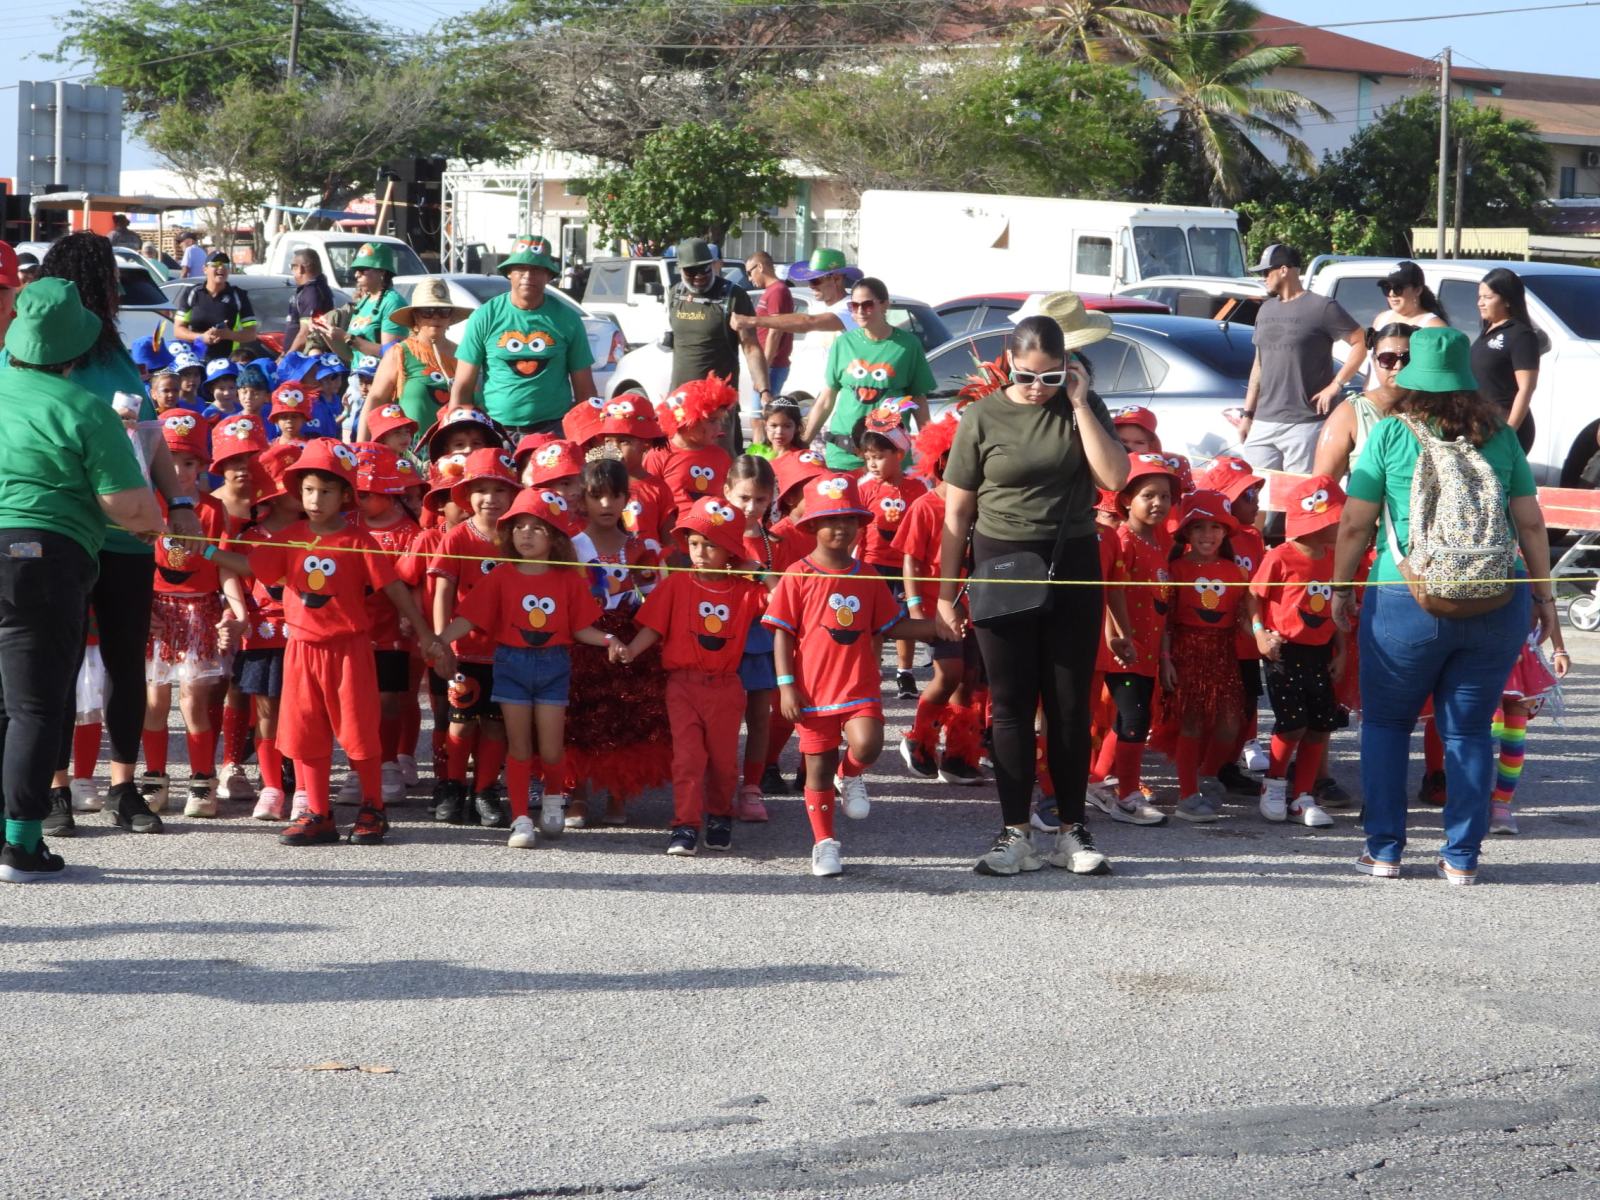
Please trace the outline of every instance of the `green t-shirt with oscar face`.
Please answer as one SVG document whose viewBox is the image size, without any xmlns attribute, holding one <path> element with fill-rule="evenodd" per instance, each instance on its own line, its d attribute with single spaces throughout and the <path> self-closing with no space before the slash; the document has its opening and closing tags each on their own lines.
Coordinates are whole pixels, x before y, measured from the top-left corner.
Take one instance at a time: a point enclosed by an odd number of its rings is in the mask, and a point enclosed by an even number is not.
<svg viewBox="0 0 1600 1200">
<path fill-rule="evenodd" d="M 385 337 L 403 339 L 411 332 L 407 328 L 392 321 L 391 314 L 404 305 L 399 294 L 391 288 L 377 295 L 364 297 L 353 311 L 348 330 L 349 335 L 381 344 Z M 368 362 L 376 364 L 379 357 L 358 352 L 353 355 L 352 367 L 358 367 Z"/>
<path fill-rule="evenodd" d="M 498 295 L 480 306 L 469 319 L 456 357 L 480 368 L 483 403 L 490 416 L 503 425 L 521 427 L 562 418 L 574 403 L 570 375 L 593 365 L 587 332 L 579 315 L 571 308 L 547 295 L 536 309 L 517 308 L 509 294 Z"/>
<path fill-rule="evenodd" d="M 887 338 L 878 342 L 859 327 L 838 335 L 831 346 L 823 385 L 837 393 L 827 428 L 829 434 L 849 438 L 857 421 L 888 400 L 929 395 L 935 383 L 921 343 L 911 332 L 894 327 Z M 858 470 L 864 465 L 862 458 L 829 439 L 825 457 L 830 469 Z"/>
</svg>

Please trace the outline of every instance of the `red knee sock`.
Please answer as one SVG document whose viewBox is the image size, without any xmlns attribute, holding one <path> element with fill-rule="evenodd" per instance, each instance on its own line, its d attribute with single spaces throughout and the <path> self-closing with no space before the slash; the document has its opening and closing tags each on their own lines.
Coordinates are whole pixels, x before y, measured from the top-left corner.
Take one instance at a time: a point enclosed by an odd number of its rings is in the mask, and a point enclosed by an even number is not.
<svg viewBox="0 0 1600 1200">
<path fill-rule="evenodd" d="M 808 787 L 803 791 L 807 814 L 812 827 L 815 841 L 819 842 L 834 837 L 835 792 L 831 789 L 823 790 L 814 790 Z"/>
<path fill-rule="evenodd" d="M 1224 766 L 1231 762 L 1236 761 L 1242 749 L 1242 743 L 1236 748 L 1234 738 L 1217 738 L 1212 740 L 1201 760 L 1201 772 L 1204 777 L 1216 777 Z"/>
<path fill-rule="evenodd" d="M 225 705 L 222 716 L 223 754 L 224 762 L 231 764 L 240 764 L 246 755 L 245 743 L 249 724 L 249 708 L 247 702 L 239 706 Z"/>
<path fill-rule="evenodd" d="M 263 739 L 258 736 L 257 743 L 257 756 L 262 786 L 266 788 L 271 788 L 281 791 L 283 787 L 283 757 L 276 745 L 275 738 Z"/>
<path fill-rule="evenodd" d="M 73 738 L 73 764 L 72 777 L 78 779 L 87 779 L 93 777 L 97 762 L 102 733 L 102 724 L 98 722 L 75 726 Z"/>
<path fill-rule="evenodd" d="M 531 759 L 508 757 L 505 764 L 506 786 L 506 795 L 513 820 L 528 816 L 532 782 Z"/>
<path fill-rule="evenodd" d="M 1424 723 L 1424 747 L 1425 769 L 1429 774 L 1444 770 L 1444 745 L 1438 731 L 1436 721 L 1429 717 Z"/>
<path fill-rule="evenodd" d="M 767 765 L 776 765 L 779 761 L 783 751 L 794 731 L 794 724 L 785 719 L 775 701 L 770 726 L 766 758 Z"/>
<path fill-rule="evenodd" d="M 142 741 L 146 772 L 152 774 L 165 774 L 167 769 L 168 751 L 168 733 L 166 729 L 156 730 L 142 730 Z"/>
<path fill-rule="evenodd" d="M 478 742 L 474 783 L 474 790 L 480 793 L 497 782 L 506 757 L 506 744 L 504 740 L 481 737 Z"/>
<path fill-rule="evenodd" d="M 906 733 L 912 744 L 931 754 L 937 750 L 940 726 L 947 722 L 955 707 L 946 703 L 929 702 L 925 693 L 917 705 L 912 726 Z"/>
<path fill-rule="evenodd" d="M 398 756 L 403 724 L 402 716 L 380 717 L 380 758 L 382 762 L 394 762 Z"/>
<path fill-rule="evenodd" d="M 216 738 L 214 729 L 187 733 L 186 738 L 188 757 L 192 776 L 211 776 L 216 773 L 215 752 Z"/>
<path fill-rule="evenodd" d="M 1141 782 L 1142 759 L 1145 748 L 1145 743 L 1122 743 L 1119 738 L 1114 755 L 1114 767 L 1118 782 L 1118 799 L 1125 798 L 1140 790 Z"/>
<path fill-rule="evenodd" d="M 332 815 L 329 794 L 329 783 L 331 768 L 331 758 L 295 760 L 297 786 L 305 791 L 309 810 L 317 815 L 326 816 Z"/>
<path fill-rule="evenodd" d="M 980 701 L 963 705 L 948 705 L 944 720 L 944 758 L 976 767 L 981 756 L 982 705 Z"/>
<path fill-rule="evenodd" d="M 846 748 L 845 752 L 841 758 L 838 770 L 839 775 L 844 778 L 852 778 L 862 775 L 871 764 L 860 761 L 850 749 Z"/>
<path fill-rule="evenodd" d="M 1089 778 L 1094 782 L 1101 782 L 1113 773 L 1120 740 L 1114 732 L 1107 732 L 1103 738 Z"/>
<path fill-rule="evenodd" d="M 363 804 L 372 806 L 380 809 L 384 807 L 381 789 L 381 762 L 378 758 L 352 759 L 350 765 L 360 780 Z"/>
<path fill-rule="evenodd" d="M 1201 754 L 1201 741 L 1200 737 L 1179 733 L 1176 743 L 1176 768 L 1180 797 L 1189 797 L 1199 792 L 1199 766 Z"/>
<path fill-rule="evenodd" d="M 766 766 L 765 751 L 764 747 L 755 752 L 753 757 L 748 752 L 742 763 L 742 787 L 758 787 Z"/>
<path fill-rule="evenodd" d="M 537 761 L 545 783 L 546 793 L 564 795 L 570 793 L 576 785 L 576 780 L 572 776 L 572 765 L 564 756 L 553 762 L 545 762 L 542 758 Z"/>
<path fill-rule="evenodd" d="M 475 735 L 470 733 L 459 737 L 453 734 L 447 734 L 445 740 L 446 762 L 444 777 L 451 781 L 465 783 L 468 764 Z"/>
<path fill-rule="evenodd" d="M 1311 741 L 1308 737 L 1300 743 L 1294 766 L 1294 792 L 1296 796 L 1315 793 L 1315 788 L 1326 757 L 1327 742 L 1321 741 Z"/>
<path fill-rule="evenodd" d="M 1270 743 L 1270 761 L 1268 777 L 1275 779 L 1287 779 L 1291 762 L 1300 740 L 1291 741 L 1274 734 Z"/>
</svg>

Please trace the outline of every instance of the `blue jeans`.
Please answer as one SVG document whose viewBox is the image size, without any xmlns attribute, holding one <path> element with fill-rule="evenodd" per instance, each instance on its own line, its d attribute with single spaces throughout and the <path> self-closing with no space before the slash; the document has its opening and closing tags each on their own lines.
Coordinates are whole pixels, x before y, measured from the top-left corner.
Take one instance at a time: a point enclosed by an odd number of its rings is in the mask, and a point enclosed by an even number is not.
<svg viewBox="0 0 1600 1200">
<path fill-rule="evenodd" d="M 1495 778 L 1496 747 L 1490 728 L 1510 671 L 1531 627 L 1531 591 L 1521 583 L 1508 604 L 1491 613 L 1467 619 L 1439 619 L 1425 613 L 1402 584 L 1370 589 L 1359 622 L 1362 723 L 1361 764 L 1367 854 L 1380 861 L 1398 863 L 1406 842 L 1408 742 L 1426 699 L 1433 697 L 1435 722 L 1444 744 L 1448 801 L 1443 812 L 1445 842 L 1440 855 L 1455 868 L 1474 869 L 1488 825 L 1490 798 Z"/>
</svg>

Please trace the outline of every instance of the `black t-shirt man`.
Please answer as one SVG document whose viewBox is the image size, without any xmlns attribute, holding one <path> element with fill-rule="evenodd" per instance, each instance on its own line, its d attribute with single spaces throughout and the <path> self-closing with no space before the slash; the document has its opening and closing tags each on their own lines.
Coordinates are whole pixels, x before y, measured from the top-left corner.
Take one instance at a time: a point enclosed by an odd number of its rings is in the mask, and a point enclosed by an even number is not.
<svg viewBox="0 0 1600 1200">
<path fill-rule="evenodd" d="M 203 333 L 216 326 L 237 332 L 256 328 L 257 322 L 250 300 L 244 291 L 231 284 L 227 285 L 220 295 L 212 295 L 204 282 L 198 282 L 185 289 L 178 300 L 177 317 L 195 333 Z"/>
<path fill-rule="evenodd" d="M 682 384 L 714 372 L 737 387 L 741 342 L 729 322 L 731 314 L 754 315 L 754 306 L 745 291 L 720 276 L 702 293 L 694 292 L 681 281 L 673 287 L 668 299 L 668 314 L 673 337 L 673 366 L 670 387 L 674 389 Z"/>
</svg>

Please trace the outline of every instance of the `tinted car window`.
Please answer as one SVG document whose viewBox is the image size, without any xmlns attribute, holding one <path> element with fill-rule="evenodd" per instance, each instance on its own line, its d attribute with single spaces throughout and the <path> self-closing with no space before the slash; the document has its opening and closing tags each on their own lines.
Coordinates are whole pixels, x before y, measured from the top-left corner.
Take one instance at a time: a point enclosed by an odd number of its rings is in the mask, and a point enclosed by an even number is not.
<svg viewBox="0 0 1600 1200">
<path fill-rule="evenodd" d="M 602 261 L 593 265 L 584 296 L 584 300 L 614 300 L 622 298 L 626 280 L 626 263 L 616 261 L 606 262 Z"/>
<path fill-rule="evenodd" d="M 1477 281 L 1448 279 L 1442 282 L 1437 292 L 1440 302 L 1445 309 L 1447 318 L 1452 327 L 1474 338 L 1480 333 L 1480 321 L 1476 306 L 1478 287 Z"/>
<path fill-rule="evenodd" d="M 123 263 L 118 266 L 119 294 L 119 305 L 125 307 L 135 306 L 139 307 L 164 305 L 167 301 L 167 294 L 151 278 L 148 271 L 142 266 Z"/>
<path fill-rule="evenodd" d="M 977 371 L 979 362 L 993 361 L 1005 347 L 1007 335 L 1005 331 L 992 331 L 957 342 L 929 359 L 935 382 L 934 397 L 953 398 Z"/>
<path fill-rule="evenodd" d="M 926 351 L 930 351 L 950 340 L 952 336 L 945 324 L 933 309 L 925 305 L 905 305 L 892 303 L 886 318 L 891 325 L 906 329 L 916 335 Z"/>
<path fill-rule="evenodd" d="M 940 313 L 941 318 L 953 336 L 961 336 L 976 328 L 982 328 L 978 323 L 983 311 L 983 305 L 974 303 L 952 306 L 946 306 Z"/>
<path fill-rule="evenodd" d="M 1589 341 L 1600 340 L 1600 275 L 1539 275 L 1519 272 L 1528 290 L 1538 297 L 1576 337 Z"/>
<path fill-rule="evenodd" d="M 1378 276 L 1349 276 L 1336 281 L 1330 296 L 1358 323 L 1369 323 L 1384 303 L 1384 296 L 1376 287 Z"/>
<path fill-rule="evenodd" d="M 1251 341 L 1251 330 L 1247 327 L 1234 327 L 1230 325 L 1199 324 L 1176 331 L 1163 327 L 1160 338 L 1151 340 L 1171 345 L 1224 376 L 1242 384 L 1247 381 L 1254 361 L 1254 348 Z"/>
<path fill-rule="evenodd" d="M 481 304 L 507 292 L 510 286 L 509 280 L 501 276 L 482 276 L 480 277 L 460 278 L 452 280 L 471 295 Z M 547 289 L 547 294 L 555 294 L 555 289 Z"/>
<path fill-rule="evenodd" d="M 1124 340 L 1113 336 L 1081 348 L 1078 352 L 1088 359 L 1093 369 L 1093 386 L 1095 391 L 1104 395 L 1124 390 L 1121 384 L 1122 368 L 1127 355 L 1128 345 Z"/>
</svg>

